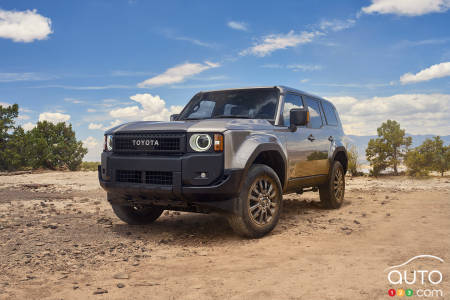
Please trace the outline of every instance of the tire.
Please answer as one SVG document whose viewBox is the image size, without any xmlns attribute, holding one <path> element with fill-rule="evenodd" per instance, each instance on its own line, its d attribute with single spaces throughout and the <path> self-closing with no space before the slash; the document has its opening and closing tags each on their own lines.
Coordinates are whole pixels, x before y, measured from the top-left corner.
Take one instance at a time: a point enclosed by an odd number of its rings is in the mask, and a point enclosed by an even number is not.
<svg viewBox="0 0 450 300">
<path fill-rule="evenodd" d="M 331 170 L 329 177 L 326 183 L 319 187 L 320 200 L 321 204 L 324 208 L 332 209 L 336 209 L 341 207 L 344 200 L 345 190 L 345 177 L 344 170 L 342 164 L 338 161 L 334 161 Z"/>
<path fill-rule="evenodd" d="M 277 175 L 273 169 L 265 165 L 259 164 L 255 164 L 249 170 L 244 183 L 237 200 L 237 213 L 228 216 L 229 223 L 233 230 L 239 235 L 249 238 L 258 238 L 263 236 L 272 231 L 278 222 L 282 208 L 282 189 L 280 181 Z"/>
<path fill-rule="evenodd" d="M 115 204 L 112 203 L 111 205 L 114 212 L 117 217 L 124 222 L 130 225 L 140 225 L 149 224 L 153 222 L 163 213 L 164 209 L 159 207 L 153 206 L 127 206 Z"/>
</svg>

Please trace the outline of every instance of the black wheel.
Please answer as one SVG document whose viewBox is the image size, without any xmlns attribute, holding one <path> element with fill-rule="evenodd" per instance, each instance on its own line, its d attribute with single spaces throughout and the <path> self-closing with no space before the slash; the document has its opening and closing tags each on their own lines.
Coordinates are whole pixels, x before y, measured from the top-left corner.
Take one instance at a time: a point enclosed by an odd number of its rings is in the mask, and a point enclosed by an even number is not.
<svg viewBox="0 0 450 300">
<path fill-rule="evenodd" d="M 345 177 L 344 170 L 342 164 L 338 161 L 334 161 L 329 177 L 326 183 L 319 187 L 320 199 L 322 206 L 326 208 L 335 209 L 339 208 L 342 204 L 344 199 L 345 189 Z"/>
<path fill-rule="evenodd" d="M 280 181 L 277 175 L 273 169 L 265 165 L 255 164 L 249 170 L 238 199 L 238 212 L 228 217 L 230 225 L 236 233 L 242 236 L 250 238 L 259 238 L 272 231 L 278 222 L 282 206 L 282 190 Z"/>
<path fill-rule="evenodd" d="M 153 206 L 143 206 L 137 205 L 131 206 L 127 206 L 115 204 L 112 203 L 111 205 L 116 216 L 123 221 L 128 224 L 133 225 L 139 225 L 148 224 L 153 222 L 163 213 L 164 209 L 159 207 Z"/>
</svg>

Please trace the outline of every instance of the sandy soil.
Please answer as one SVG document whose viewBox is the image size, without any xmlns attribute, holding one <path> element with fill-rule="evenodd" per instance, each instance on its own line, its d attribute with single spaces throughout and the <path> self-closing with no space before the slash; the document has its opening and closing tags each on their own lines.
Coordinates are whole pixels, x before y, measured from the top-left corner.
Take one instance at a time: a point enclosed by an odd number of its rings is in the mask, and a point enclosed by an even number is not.
<svg viewBox="0 0 450 300">
<path fill-rule="evenodd" d="M 115 217 L 105 199 L 105 193 L 99 188 L 96 172 L 50 172 L 12 176 L 0 176 L 0 299 L 388 299 L 387 290 L 406 286 L 392 286 L 388 283 L 385 268 L 402 263 L 415 255 L 430 254 L 443 258 L 446 262 L 438 266 L 445 277 L 439 285 L 445 296 L 437 299 L 448 299 L 450 291 L 450 181 L 448 177 L 423 180 L 387 177 L 381 179 L 347 178 L 346 201 L 340 210 L 325 210 L 317 207 L 318 193 L 300 195 L 286 195 L 282 218 L 273 233 L 259 240 L 246 240 L 235 236 L 222 216 L 167 212 L 153 224 L 148 226 L 128 226 Z M 418 260 L 418 267 L 430 266 L 430 261 Z"/>
</svg>

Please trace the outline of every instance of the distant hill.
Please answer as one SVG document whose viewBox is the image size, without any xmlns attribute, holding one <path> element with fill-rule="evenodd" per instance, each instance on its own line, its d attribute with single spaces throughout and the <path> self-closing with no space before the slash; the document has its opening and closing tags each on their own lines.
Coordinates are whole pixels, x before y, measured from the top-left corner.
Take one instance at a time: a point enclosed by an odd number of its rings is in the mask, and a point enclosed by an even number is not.
<svg viewBox="0 0 450 300">
<path fill-rule="evenodd" d="M 375 135 L 371 136 L 365 136 L 347 135 L 347 136 L 351 143 L 355 145 L 357 148 L 359 156 L 361 163 L 367 163 L 367 161 L 365 155 L 365 151 L 368 143 L 370 139 L 379 137 Z M 414 147 L 418 146 L 423 143 L 425 139 L 434 137 L 436 135 L 416 135 L 406 134 L 407 136 L 411 136 L 412 138 L 412 147 Z M 450 144 L 450 135 L 446 135 L 448 136 L 440 136 L 444 143 L 446 145 Z"/>
</svg>

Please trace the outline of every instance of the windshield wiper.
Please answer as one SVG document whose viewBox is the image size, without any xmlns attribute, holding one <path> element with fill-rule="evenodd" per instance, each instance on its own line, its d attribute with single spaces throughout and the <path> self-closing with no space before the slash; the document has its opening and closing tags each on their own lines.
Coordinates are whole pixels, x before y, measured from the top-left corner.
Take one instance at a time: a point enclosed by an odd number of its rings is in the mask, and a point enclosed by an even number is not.
<svg viewBox="0 0 450 300">
<path fill-rule="evenodd" d="M 245 115 L 217 115 L 212 117 L 213 119 L 218 118 L 239 118 L 250 119 L 250 117 Z"/>
</svg>

